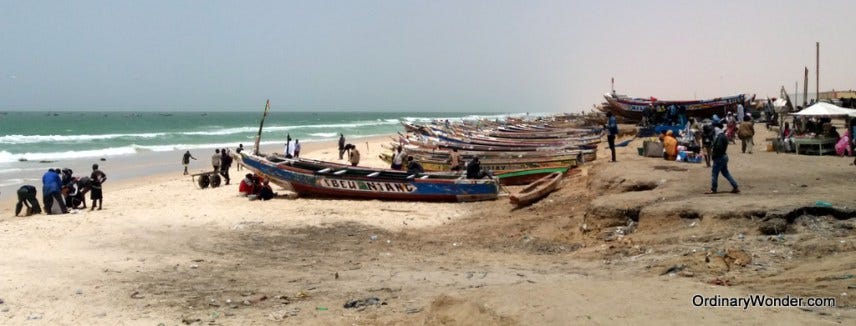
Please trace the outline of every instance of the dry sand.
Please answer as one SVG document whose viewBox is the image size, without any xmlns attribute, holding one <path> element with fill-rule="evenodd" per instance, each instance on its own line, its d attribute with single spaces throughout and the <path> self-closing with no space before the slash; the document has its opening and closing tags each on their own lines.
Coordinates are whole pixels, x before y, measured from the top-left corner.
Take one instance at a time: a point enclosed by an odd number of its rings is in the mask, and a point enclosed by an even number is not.
<svg viewBox="0 0 856 326">
<path fill-rule="evenodd" d="M 853 213 L 856 169 L 847 158 L 802 156 L 762 152 L 765 131 L 759 130 L 755 154 L 739 154 L 739 145 L 729 147 L 730 167 L 744 193 L 707 196 L 710 170 L 703 165 L 672 162 L 636 156 L 641 139 L 620 150 L 618 164 L 601 159 L 583 166 L 581 174 L 565 179 L 560 190 L 532 206 L 516 210 L 504 197 L 496 201 L 472 203 L 418 203 L 301 198 L 251 202 L 235 194 L 241 173 L 232 169 L 233 185 L 212 189 L 197 189 L 189 177 L 178 174 L 147 177 L 129 182 L 105 184 L 105 210 L 64 215 L 13 217 L 13 202 L 5 202 L 0 209 L 0 315 L 1 324 L 205 325 L 294 324 L 369 325 L 383 324 L 462 325 L 670 324 L 852 324 L 855 316 L 856 254 Z M 692 306 L 692 295 L 742 296 L 752 294 L 836 297 L 837 308 L 717 308 Z M 364 165 L 386 166 L 376 158 L 387 138 L 380 137 L 359 143 Z M 304 147 L 304 157 L 336 161 L 338 155 L 332 143 Z M 758 227 L 777 215 L 785 217 L 783 236 L 762 236 Z M 342 307 L 348 300 L 376 297 L 386 304 L 354 309 Z M 816 199 L 834 203 L 836 210 L 813 210 Z M 683 270 L 664 274 L 673 265 Z"/>
</svg>

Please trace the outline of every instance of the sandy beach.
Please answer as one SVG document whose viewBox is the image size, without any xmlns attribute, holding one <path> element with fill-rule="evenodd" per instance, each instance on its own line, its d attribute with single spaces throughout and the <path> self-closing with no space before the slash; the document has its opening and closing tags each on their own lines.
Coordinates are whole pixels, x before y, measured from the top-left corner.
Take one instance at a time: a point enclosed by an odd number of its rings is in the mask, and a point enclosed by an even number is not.
<svg viewBox="0 0 856 326">
<path fill-rule="evenodd" d="M 104 211 L 13 217 L 14 202 L 5 198 L 0 209 L 0 300 L 0 324 L 181 325 L 263 325 L 284 323 L 306 325 L 556 325 L 579 324 L 763 324 L 775 319 L 777 324 L 850 324 L 856 317 L 856 278 L 856 242 L 853 193 L 856 189 L 856 167 L 850 166 L 851 159 L 828 156 L 819 157 L 765 152 L 764 138 L 773 135 L 759 126 L 754 154 L 741 154 L 739 144 L 729 146 L 730 167 L 743 193 L 704 195 L 710 184 L 710 169 L 701 164 L 690 164 L 637 156 L 641 138 L 618 150 L 617 164 L 600 159 L 583 165 L 579 174 L 565 179 L 560 190 L 529 207 L 515 209 L 504 196 L 495 201 L 468 203 L 432 203 L 302 198 L 252 202 L 237 195 L 237 184 L 244 172 L 232 170 L 233 184 L 213 189 L 198 189 L 189 176 L 182 176 L 176 155 L 175 171 L 105 183 Z M 749 294 L 835 298 L 835 308 L 754 307 L 744 308 L 696 307 L 693 296 L 744 297 Z M 362 153 L 361 165 L 385 167 L 377 157 L 390 137 L 377 137 L 355 141 Z M 305 144 L 302 157 L 338 161 L 334 143 Z M 758 226 L 780 222 L 788 230 L 781 235 L 762 235 Z M 381 304 L 345 309 L 348 300 L 377 298 Z M 192 171 L 207 168 L 208 155 L 197 154 Z M 832 208 L 815 209 L 816 200 L 832 203 Z"/>
</svg>

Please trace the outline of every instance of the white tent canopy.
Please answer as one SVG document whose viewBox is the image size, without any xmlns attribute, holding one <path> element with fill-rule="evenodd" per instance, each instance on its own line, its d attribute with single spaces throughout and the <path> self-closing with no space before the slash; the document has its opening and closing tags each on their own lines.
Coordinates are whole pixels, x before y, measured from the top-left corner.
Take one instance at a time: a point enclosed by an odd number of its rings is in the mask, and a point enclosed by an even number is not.
<svg viewBox="0 0 856 326">
<path fill-rule="evenodd" d="M 856 117 L 856 110 L 843 108 L 837 106 L 829 103 L 819 102 L 811 106 L 793 114 L 793 115 L 804 116 L 847 116 Z"/>
</svg>

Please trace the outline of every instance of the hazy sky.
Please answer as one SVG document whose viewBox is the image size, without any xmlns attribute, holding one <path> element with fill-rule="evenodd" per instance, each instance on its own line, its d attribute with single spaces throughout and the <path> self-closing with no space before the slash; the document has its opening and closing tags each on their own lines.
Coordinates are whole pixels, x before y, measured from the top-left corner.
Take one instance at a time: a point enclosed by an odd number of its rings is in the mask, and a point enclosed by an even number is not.
<svg viewBox="0 0 856 326">
<path fill-rule="evenodd" d="M 815 41 L 821 42 L 821 90 L 856 88 L 855 1 L 408 1 L 50 1 L 4 1 L 0 2 L 0 110 L 47 109 L 131 109 L 258 110 L 269 97 L 277 110 L 485 111 L 544 112 L 580 111 L 600 102 L 614 76 L 618 92 L 640 97 L 653 96 L 663 99 L 685 99 L 722 96 L 745 92 L 776 96 L 782 84 L 792 92 L 796 80 L 802 85 L 803 66 L 810 67 L 810 90 L 814 89 Z"/>
</svg>

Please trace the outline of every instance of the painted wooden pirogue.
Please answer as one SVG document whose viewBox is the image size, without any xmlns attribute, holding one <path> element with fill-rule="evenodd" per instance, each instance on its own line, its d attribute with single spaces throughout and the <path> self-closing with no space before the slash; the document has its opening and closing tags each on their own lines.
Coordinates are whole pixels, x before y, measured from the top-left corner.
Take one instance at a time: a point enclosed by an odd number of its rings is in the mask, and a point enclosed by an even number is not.
<svg viewBox="0 0 856 326">
<path fill-rule="evenodd" d="M 512 204 L 520 206 L 524 206 L 544 197 L 554 190 L 556 190 L 563 176 L 561 173 L 552 173 L 532 183 L 509 197 Z"/>
<path fill-rule="evenodd" d="M 745 94 L 740 94 L 732 96 L 709 99 L 680 101 L 660 100 L 649 98 L 634 98 L 622 95 L 615 95 L 608 93 L 603 95 L 609 105 L 602 109 L 610 111 L 619 116 L 637 120 L 641 120 L 645 108 L 654 105 L 667 107 L 671 105 L 684 106 L 688 117 L 709 117 L 714 114 L 718 114 L 724 116 L 726 107 L 740 103 L 745 103 L 754 99 L 754 95 L 750 97 Z"/>
<path fill-rule="evenodd" d="M 403 171 L 357 167 L 327 162 L 304 159 L 289 159 L 273 156 L 264 156 L 241 153 L 242 162 L 249 169 L 271 179 L 277 184 L 289 187 L 301 195 L 341 198 L 352 198 L 425 201 L 473 201 L 494 199 L 498 196 L 499 186 L 497 179 L 465 179 L 455 174 L 439 173 L 410 174 Z"/>
</svg>

